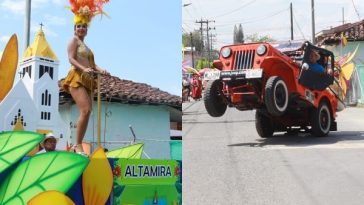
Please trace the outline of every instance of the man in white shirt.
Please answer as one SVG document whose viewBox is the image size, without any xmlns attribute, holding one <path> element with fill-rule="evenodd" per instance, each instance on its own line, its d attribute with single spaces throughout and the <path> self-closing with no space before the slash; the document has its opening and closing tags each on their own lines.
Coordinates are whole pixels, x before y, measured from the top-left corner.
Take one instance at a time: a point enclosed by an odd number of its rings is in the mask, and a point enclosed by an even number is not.
<svg viewBox="0 0 364 205">
<path fill-rule="evenodd" d="M 41 147 L 42 145 L 43 149 L 37 153 L 38 154 L 48 152 L 55 151 L 56 146 L 57 142 L 57 141 L 53 133 L 51 133 L 51 132 L 47 134 L 44 139 L 42 143 L 41 142 Z"/>
</svg>

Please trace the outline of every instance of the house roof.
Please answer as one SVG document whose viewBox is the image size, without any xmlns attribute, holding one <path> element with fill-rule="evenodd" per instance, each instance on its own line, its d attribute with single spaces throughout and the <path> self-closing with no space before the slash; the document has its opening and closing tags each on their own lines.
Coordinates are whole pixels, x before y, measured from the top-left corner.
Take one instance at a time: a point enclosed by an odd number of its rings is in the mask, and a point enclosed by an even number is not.
<svg viewBox="0 0 364 205">
<path fill-rule="evenodd" d="M 157 88 L 151 86 L 144 83 L 137 83 L 129 80 L 121 79 L 115 76 L 102 76 L 100 81 L 101 93 L 101 100 L 106 101 L 117 102 L 131 104 L 140 104 L 161 105 L 165 105 L 180 109 L 182 108 L 182 100 L 180 96 L 173 95 L 167 92 L 161 90 Z M 60 79 L 58 84 L 60 88 L 60 105 L 68 102 L 72 102 L 72 98 L 61 86 L 61 84 L 64 79 Z M 94 95 L 96 99 L 96 89 Z"/>
<path fill-rule="evenodd" d="M 322 44 L 327 44 L 338 43 L 340 42 L 342 37 L 340 36 L 342 35 L 349 41 L 364 41 L 364 20 L 363 20 L 353 23 L 348 23 L 335 27 L 332 28 L 328 30 L 324 30 L 322 31 L 316 36 L 317 42 L 319 42 Z"/>
<path fill-rule="evenodd" d="M 44 33 L 42 29 L 40 29 L 37 33 L 35 38 L 33 42 L 26 50 L 23 57 L 25 59 L 33 56 L 44 57 L 54 60 L 58 60 L 57 57 L 51 48 L 46 39 Z"/>
</svg>

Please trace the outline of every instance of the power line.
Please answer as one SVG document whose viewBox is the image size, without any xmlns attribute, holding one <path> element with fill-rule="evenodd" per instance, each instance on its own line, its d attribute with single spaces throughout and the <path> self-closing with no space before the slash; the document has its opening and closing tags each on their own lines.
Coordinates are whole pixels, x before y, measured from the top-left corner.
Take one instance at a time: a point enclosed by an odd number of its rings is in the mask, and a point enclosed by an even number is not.
<svg viewBox="0 0 364 205">
<path fill-rule="evenodd" d="M 182 11 L 186 11 L 189 17 L 193 18 L 191 14 L 187 8 L 186 8 Z"/>
<path fill-rule="evenodd" d="M 201 12 L 197 12 L 197 13 L 201 13 L 205 18 L 206 16 L 199 2 L 200 1 L 196 1 L 196 2 L 195 6 L 196 4 L 198 8 Z M 195 7 L 193 5 L 195 4 L 192 4 L 193 8 Z"/>
<path fill-rule="evenodd" d="M 304 39 L 306 39 L 306 36 L 305 38 L 304 34 L 301 29 L 298 23 L 294 14 L 293 13 L 293 18 L 301 34 Z"/>
<path fill-rule="evenodd" d="M 203 43 L 203 30 L 204 32 L 203 24 L 206 24 L 206 40 L 207 44 L 206 48 L 207 46 L 208 61 L 210 61 L 211 53 L 211 47 L 213 46 L 210 46 L 210 41 L 209 30 L 214 29 L 216 28 L 213 28 L 209 27 L 209 23 L 216 22 L 213 20 L 203 20 L 201 19 L 200 21 L 196 21 L 195 23 L 199 23 L 200 25 L 200 29 L 202 41 Z"/>
<path fill-rule="evenodd" d="M 216 16 L 212 18 L 217 18 L 231 14 L 249 5 L 250 4 L 255 2 L 257 0 L 253 0 L 245 4 L 240 7 L 237 8 L 233 10 L 217 16 Z"/>
<path fill-rule="evenodd" d="M 241 20 L 239 21 L 240 20 L 234 21 L 232 21 L 226 24 L 217 24 L 216 26 L 222 27 L 224 26 L 228 26 L 235 25 L 237 23 L 245 24 L 259 22 L 257 21 L 267 20 L 267 19 L 282 13 L 288 10 L 290 8 L 286 8 L 282 10 L 281 10 L 269 15 L 262 17 L 252 18 L 242 22 Z"/>
<path fill-rule="evenodd" d="M 361 20 L 359 13 L 355 5 L 353 0 L 351 0 L 352 2 L 352 4 L 357 15 L 359 20 Z"/>
<path fill-rule="evenodd" d="M 193 31 L 195 29 L 193 28 L 187 24 L 185 23 L 183 23 L 183 26 L 187 27 L 188 29 Z"/>
</svg>

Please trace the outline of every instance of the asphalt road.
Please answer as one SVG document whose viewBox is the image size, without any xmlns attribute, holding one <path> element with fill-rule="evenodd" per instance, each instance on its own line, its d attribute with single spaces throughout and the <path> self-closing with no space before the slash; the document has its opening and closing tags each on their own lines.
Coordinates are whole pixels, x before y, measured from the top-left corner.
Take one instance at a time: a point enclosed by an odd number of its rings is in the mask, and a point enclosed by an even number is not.
<svg viewBox="0 0 364 205">
<path fill-rule="evenodd" d="M 210 117 L 205 110 L 203 101 L 183 103 L 183 204 L 190 205 L 230 205 L 261 204 L 278 205 L 325 204 L 332 205 L 353 204 L 364 205 L 364 108 L 348 108 L 338 114 L 338 131 L 330 133 L 328 137 L 316 138 L 306 134 L 300 134 L 291 136 L 280 134 L 270 139 L 263 139 L 259 137 L 255 129 L 255 111 L 248 111 L 242 112 L 232 108 L 228 109 L 224 116 L 217 118 Z"/>
</svg>

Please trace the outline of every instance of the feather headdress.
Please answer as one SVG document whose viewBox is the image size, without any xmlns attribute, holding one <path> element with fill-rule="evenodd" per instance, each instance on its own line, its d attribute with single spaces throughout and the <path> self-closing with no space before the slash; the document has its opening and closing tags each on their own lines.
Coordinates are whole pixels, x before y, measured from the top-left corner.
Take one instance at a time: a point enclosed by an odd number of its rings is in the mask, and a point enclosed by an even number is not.
<svg viewBox="0 0 364 205">
<path fill-rule="evenodd" d="M 102 8 L 104 4 L 109 2 L 109 0 L 69 0 L 70 4 L 70 8 L 71 10 L 74 14 L 74 24 L 82 23 L 85 24 L 89 25 L 93 17 L 99 14 L 102 15 L 107 15 L 103 12 Z"/>
</svg>

